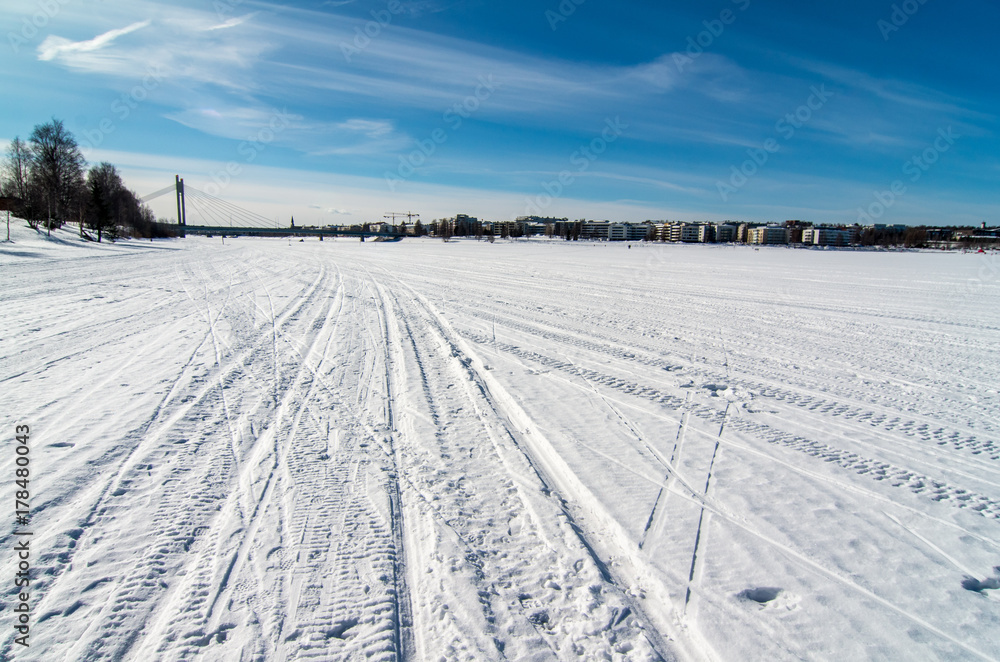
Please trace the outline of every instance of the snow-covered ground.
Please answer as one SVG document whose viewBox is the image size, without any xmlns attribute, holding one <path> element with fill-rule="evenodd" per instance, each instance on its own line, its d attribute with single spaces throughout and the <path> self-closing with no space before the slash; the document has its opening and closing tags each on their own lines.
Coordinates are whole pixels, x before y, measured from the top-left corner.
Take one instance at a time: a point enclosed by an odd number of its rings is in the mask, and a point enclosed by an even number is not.
<svg viewBox="0 0 1000 662">
<path fill-rule="evenodd" d="M 697 246 L 408 240 L 400 243 L 191 238 L 183 241 L 84 245 L 66 231 L 49 241 L 17 225 L 12 244 L 0 244 L 0 432 L 0 501 L 9 507 L 0 538 L 0 580 L 5 584 L 0 658 L 34 660 L 794 660 L 1000 659 L 1000 510 L 1000 255 L 881 253 Z M 14 433 L 19 423 L 31 425 L 32 611 L 30 649 L 14 644 Z"/>
</svg>

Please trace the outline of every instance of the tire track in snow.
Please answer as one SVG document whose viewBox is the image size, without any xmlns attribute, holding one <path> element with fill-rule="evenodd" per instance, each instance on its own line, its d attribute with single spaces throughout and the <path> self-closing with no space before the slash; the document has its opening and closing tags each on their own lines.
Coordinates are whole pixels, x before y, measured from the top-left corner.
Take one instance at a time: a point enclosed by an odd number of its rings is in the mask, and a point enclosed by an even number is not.
<svg viewBox="0 0 1000 662">
<path fill-rule="evenodd" d="M 682 410 L 680 420 L 656 410 L 651 411 L 637 404 L 608 397 L 622 406 L 637 408 L 643 413 L 676 425 L 684 432 L 684 439 L 688 429 L 713 443 L 717 439 L 723 444 L 737 450 L 757 456 L 780 465 L 787 470 L 807 478 L 829 484 L 842 491 L 852 493 L 873 501 L 878 501 L 926 520 L 946 527 L 1000 550 L 1000 542 L 983 536 L 946 519 L 941 518 L 850 482 L 808 469 L 797 463 L 792 464 L 771 453 L 725 437 L 720 437 L 688 425 L 689 412 Z M 627 465 L 576 438 L 575 443 L 584 447 L 605 460 L 618 466 L 627 472 L 665 491 L 664 496 L 676 491 L 695 499 L 701 494 L 691 479 L 685 479 L 679 471 L 673 455 L 666 466 L 671 475 L 666 484 Z M 571 379 L 549 373 L 549 377 L 578 388 L 590 390 Z M 654 456 L 653 460 L 659 465 L 663 465 L 662 459 Z M 680 450 L 675 442 L 674 452 Z M 677 487 L 678 481 L 684 490 Z M 715 504 L 715 508 L 720 509 L 719 504 Z M 677 461 L 681 460 L 678 452 Z"/>
<path fill-rule="evenodd" d="M 883 461 L 872 459 L 794 434 L 776 429 L 766 424 L 743 417 L 729 423 L 733 428 L 741 432 L 748 433 L 768 443 L 787 447 L 877 481 L 886 481 L 894 487 L 902 487 L 915 494 L 962 509 L 969 509 L 991 518 L 1000 519 L 1000 501 L 992 498 Z M 637 396 L 662 404 L 672 409 L 678 409 L 682 401 L 679 397 L 658 389 L 580 367 L 505 343 L 497 343 L 500 349 L 524 359 L 579 376 L 630 395 Z M 703 406 L 692 409 L 692 413 L 709 422 L 721 424 L 723 414 L 717 410 Z M 493 346 L 492 341 L 484 336 L 469 334 L 467 338 L 479 344 Z"/>
<path fill-rule="evenodd" d="M 169 416 L 166 423 L 162 419 L 180 395 L 181 385 L 194 379 L 193 365 L 201 349 L 210 339 L 211 331 L 207 331 L 184 362 L 171 385 L 145 422 L 125 436 L 124 441 L 107 452 L 101 460 L 101 464 L 114 460 L 117 464 L 110 480 L 98 476 L 98 480 L 104 484 L 91 504 L 87 506 L 86 513 L 66 534 L 70 540 L 69 545 L 56 555 L 55 551 L 41 556 L 42 563 L 46 563 L 54 557 L 58 559 L 58 563 L 45 572 L 52 578 L 48 582 L 36 587 L 35 592 L 39 610 L 43 615 L 63 612 L 62 608 L 54 611 L 44 609 L 48 596 L 57 595 L 65 572 L 72 567 L 72 560 L 87 543 L 86 535 L 106 511 L 113 506 L 113 499 L 127 492 L 136 476 L 150 469 L 151 465 L 134 463 L 134 459 L 143 453 L 149 453 L 149 437 L 158 438 L 163 435 L 163 431 L 182 419 L 200 402 L 206 397 L 211 389 L 203 389 L 191 404 L 179 403 L 182 410 Z M 59 503 L 75 501 L 77 492 L 86 491 L 90 484 L 81 484 L 61 497 Z M 36 515 L 55 504 L 47 503 L 34 508 Z M 11 642 L 6 642 L 1 652 L 9 655 Z"/>
<path fill-rule="evenodd" d="M 386 306 L 386 298 L 384 290 L 366 269 L 367 283 L 378 313 L 379 345 L 384 348 L 384 384 L 386 424 L 389 433 L 385 438 L 392 464 L 392 470 L 389 476 L 389 497 L 393 542 L 395 549 L 394 578 L 396 605 L 396 617 L 394 625 L 394 636 L 398 661 L 415 659 L 415 644 L 412 600 L 407 577 L 408 566 L 404 532 L 404 512 L 399 479 L 401 468 L 400 453 L 396 439 L 396 422 L 394 414 L 393 397 L 395 389 L 393 382 L 394 368 L 390 343 L 389 310 Z"/>
<path fill-rule="evenodd" d="M 247 360 L 255 352 L 252 346 L 231 360 L 225 360 L 214 328 L 232 302 L 233 279 L 229 279 L 225 298 L 217 313 L 211 309 L 210 293 L 206 290 L 206 318 L 209 330 L 206 338 L 212 337 L 215 363 L 204 377 L 191 380 L 195 384 L 205 384 L 187 406 L 173 415 L 160 436 L 176 436 L 175 444 L 184 444 L 179 452 L 167 451 L 162 458 L 169 463 L 185 460 L 208 459 L 209 472 L 203 475 L 191 464 L 174 466 L 163 485 L 178 484 L 165 490 L 155 514 L 155 520 L 166 528 L 154 534 L 151 544 L 156 550 L 145 580 L 141 583 L 131 580 L 109 597 L 114 599 L 111 623 L 103 623 L 104 628 L 114 631 L 130 627 L 129 619 L 143 618 L 142 630 L 133 630 L 118 638 L 114 655 L 124 659 L 141 640 L 147 624 L 154 630 L 156 621 L 149 623 L 136 605 L 145 604 L 149 612 L 155 612 L 173 592 L 158 591 L 150 595 L 150 581 L 164 575 L 169 576 L 180 566 L 184 575 L 192 569 L 199 541 L 214 532 L 211 522 L 216 503 L 224 492 L 224 479 L 236 461 L 232 451 L 231 422 L 224 399 L 225 390 L 238 373 L 245 373 Z M 190 414 L 197 410 L 203 410 L 203 418 L 214 419 L 219 426 L 224 420 L 231 433 L 224 436 L 230 440 L 215 451 L 218 440 L 202 433 L 201 439 L 190 445 L 196 428 Z M 184 598 L 198 605 L 205 597 L 195 589 Z M 88 647 L 90 651 L 101 650 L 106 634 Z M 188 473 L 200 477 L 192 481 L 183 479 Z M 138 564 L 137 574 L 142 574 L 144 564 Z M 184 504 L 192 496 L 196 505 Z M 153 465 L 144 465 L 137 468 L 151 470 Z M 192 434 L 175 434 L 190 429 Z M 160 578 L 157 587 L 166 588 Z M 209 451 L 204 455 L 201 450 L 207 447 Z M 200 280 L 207 285 L 204 274 Z M 196 298 L 187 291 L 193 302 Z"/>
<path fill-rule="evenodd" d="M 671 365 L 664 365 L 662 351 L 642 345 L 648 341 L 646 333 L 638 334 L 632 332 L 632 324 L 617 324 L 618 335 L 608 336 L 593 328 L 587 339 L 581 339 L 576 330 L 562 324 L 558 315 L 562 310 L 550 311 L 550 319 L 541 327 L 535 319 L 517 321 L 508 314 L 505 318 L 505 325 L 535 336 L 559 340 L 564 343 L 575 344 L 592 351 L 612 354 L 624 360 L 634 360 L 650 366 L 660 366 L 670 369 Z M 786 384 L 794 383 L 814 391 L 816 386 L 805 386 L 800 371 L 787 371 L 775 377 L 771 386 L 782 387 Z M 749 362 L 753 369 L 750 374 L 758 375 L 762 365 L 760 356 L 740 356 L 743 362 Z M 924 415 L 924 424 L 938 425 L 941 413 L 949 413 L 955 407 L 946 407 L 932 415 Z M 822 388 L 824 392 L 830 389 L 831 385 L 840 381 L 839 374 L 826 374 Z M 537 310 L 533 307 L 504 302 L 508 308 L 516 308 L 530 314 L 537 314 Z M 894 398 L 884 410 L 893 414 L 899 412 L 899 402 Z M 848 384 L 851 389 L 843 393 L 850 400 L 856 396 L 856 381 Z M 883 399 L 885 392 L 883 388 L 866 394 L 868 398 Z M 478 308 L 471 304 L 465 304 L 462 308 L 472 310 L 472 315 L 477 315 Z M 703 377 L 716 380 L 720 375 L 716 371 Z M 496 312 L 488 310 L 478 315 L 481 319 Z M 854 371 L 857 367 L 845 363 L 844 371 Z M 703 333 L 705 329 L 695 329 L 690 332 L 696 336 Z M 629 349 L 621 349 L 622 339 L 628 339 L 626 343 Z M 649 321 L 642 317 L 638 325 L 648 325 Z M 595 337 L 605 341 L 604 343 L 593 343 Z M 623 311 L 618 306 L 616 310 L 620 315 Z M 711 369 L 710 365 L 705 365 L 704 369 Z M 679 359 L 683 365 L 686 360 Z M 693 363 L 688 368 L 695 368 Z M 861 415 L 868 411 L 863 409 Z"/>
<path fill-rule="evenodd" d="M 91 639 L 85 634 L 75 646 L 79 654 L 95 655 L 109 647 L 121 658 L 136 641 L 144 610 L 152 610 L 162 597 L 160 578 L 176 567 L 176 560 L 187 554 L 194 543 L 208 528 L 215 502 L 223 491 L 219 479 L 227 473 L 228 464 L 215 453 L 209 453 L 209 468 L 201 467 L 204 449 L 213 447 L 211 433 L 199 432 L 191 413 L 201 410 L 203 418 L 221 423 L 222 413 L 218 411 L 219 383 L 211 376 L 221 374 L 227 380 L 244 368 L 251 349 L 200 376 L 190 375 L 187 398 L 171 408 L 170 398 L 179 393 L 176 383 L 160 408 L 141 430 L 135 445 L 121 465 L 117 479 L 111 482 L 104 498 L 92 509 L 87 521 L 91 526 L 122 511 L 124 504 L 119 498 L 132 492 L 144 492 L 156 481 L 164 480 L 167 487 L 155 513 L 155 521 L 162 527 L 145 543 L 154 551 L 136 556 L 142 560 L 131 577 L 107 596 L 105 605 L 91 621 L 90 632 L 99 623 L 105 631 L 99 639 Z M 73 555 L 97 553 L 84 539 L 73 546 Z M 149 459 L 132 466 L 132 458 L 144 452 Z M 75 535 L 80 539 L 86 527 Z M 113 557 L 124 549 L 107 555 Z"/>
<path fill-rule="evenodd" d="M 902 607 L 828 568 L 793 548 L 750 526 L 739 517 L 701 491 L 692 488 L 690 484 L 683 482 L 685 490 L 672 486 L 671 491 L 683 500 L 690 502 L 709 514 L 715 516 L 758 539 L 801 567 L 824 577 L 877 602 L 943 640 L 951 643 L 982 659 L 990 659 L 987 655 L 930 623 L 916 614 Z M 668 487 L 665 483 L 619 463 L 616 459 L 592 448 L 591 450 L 605 459 L 641 479 L 663 488 Z M 805 474 L 827 481 L 826 477 L 799 469 Z M 700 593 L 696 584 L 690 583 L 691 592 L 696 595 Z M 702 651 L 711 649 L 709 642 L 701 642 Z M 744 450 L 757 452 L 740 444 L 730 444 Z M 915 514 L 927 516 L 920 511 L 911 511 Z M 849 485 L 842 485 L 846 489 L 856 489 Z M 996 542 L 982 540 L 996 546 Z M 973 532 L 966 534 L 978 537 Z M 720 437 L 722 443 L 728 443 Z"/>
<path fill-rule="evenodd" d="M 370 461 L 379 432 L 363 420 L 369 412 L 377 418 L 384 410 L 366 401 L 359 412 L 336 406 L 347 400 L 343 389 L 357 390 L 352 382 L 334 384 L 323 375 L 327 370 L 366 365 L 378 355 L 376 346 L 356 343 L 359 334 L 371 340 L 367 327 L 376 324 L 373 310 L 354 294 L 339 297 L 320 324 L 320 315 L 303 321 L 295 331 L 277 326 L 275 334 L 286 363 L 291 356 L 300 376 L 282 396 L 285 402 L 292 396 L 303 405 L 289 415 L 288 427 L 281 432 L 295 442 L 284 449 L 283 461 L 273 480 L 271 507 L 291 518 L 286 538 L 256 561 L 269 565 L 268 584 L 274 586 L 276 604 L 260 606 L 273 611 L 277 622 L 257 645 L 276 660 L 310 655 L 333 659 L 377 656 L 396 658 L 399 648 L 392 635 L 397 599 L 391 587 L 386 588 L 382 579 L 392 567 L 396 548 L 391 541 L 392 508 L 379 485 L 385 474 Z M 352 339 L 348 345 L 336 345 L 345 297 L 355 303 L 347 317 L 354 323 L 346 330 Z M 218 643 L 210 640 L 215 627 L 207 627 L 208 637 L 214 656 L 239 644 L 234 637 Z M 336 441 L 337 455 L 330 456 L 329 430 L 322 432 L 322 420 L 344 431 Z M 365 381 L 379 378 L 377 369 L 351 371 Z M 246 610 L 241 599 L 229 612 L 235 617 Z M 283 603 L 290 607 L 283 616 L 274 608 Z M 234 567 L 230 575 L 238 582 L 242 571 Z M 378 390 L 370 385 L 361 391 L 372 395 Z"/>
<path fill-rule="evenodd" d="M 555 454 L 530 420 L 489 375 L 480 361 L 448 324 L 419 293 L 401 283 L 403 287 L 413 293 L 413 304 L 419 304 L 426 317 L 425 327 L 431 329 L 462 369 L 462 383 L 471 383 L 486 401 L 488 408 L 503 424 L 517 451 L 559 505 L 574 536 L 617 595 L 626 601 L 629 613 L 639 615 L 640 619 L 656 626 L 645 628 L 647 639 L 661 657 L 669 659 L 675 657 L 680 634 L 666 614 L 671 611 L 669 595 L 665 587 L 658 585 L 655 575 L 631 550 L 620 527 Z M 599 545 L 593 538 L 587 527 L 599 523 L 603 534 Z M 615 567 L 602 559 L 615 556 Z M 638 598 L 643 594 L 648 595 L 653 600 Z M 644 605 L 656 604 L 656 608 L 651 610 Z M 539 443 L 545 444 L 543 451 L 537 447 Z"/>
<path fill-rule="evenodd" d="M 757 360 L 753 372 L 737 370 L 743 374 L 733 377 L 727 370 L 725 378 L 730 385 L 739 387 L 757 395 L 785 402 L 813 413 L 818 412 L 861 422 L 888 432 L 898 431 L 910 438 L 917 438 L 979 457 L 984 456 L 1000 462 L 1000 445 L 994 440 L 979 438 L 980 430 L 970 432 L 942 426 L 939 416 L 923 415 L 907 420 L 899 416 L 899 409 L 884 405 L 878 406 L 866 401 L 867 408 L 789 389 L 787 385 L 801 382 L 801 377 L 791 374 L 776 375 L 769 380 Z M 580 337 L 570 329 L 551 321 L 549 330 L 537 325 L 506 318 L 503 325 L 531 335 L 573 346 L 595 353 L 612 356 L 623 361 L 666 370 L 675 370 L 679 363 L 694 376 L 710 381 L 717 381 L 724 378 L 722 370 L 704 364 L 697 368 L 694 362 L 687 360 L 665 361 L 657 351 L 632 344 L 623 349 L 620 338 L 614 338 L 594 333 L 588 337 L 601 337 L 605 342 L 596 342 Z M 869 394 L 877 398 L 883 397 L 880 390 Z M 857 397 L 856 392 L 844 393 L 850 399 Z M 870 411 L 873 406 L 882 409 L 881 413 Z"/>
<path fill-rule="evenodd" d="M 325 622 L 315 612 L 330 608 L 328 604 L 315 604 L 301 612 L 306 620 L 297 618 L 299 601 L 329 600 L 330 586 L 323 589 L 324 577 L 331 567 L 348 567 L 357 563 L 357 557 L 342 560 L 339 551 L 330 563 L 329 522 L 339 529 L 363 516 L 350 492 L 340 488 L 358 480 L 358 465 L 344 466 L 342 474 L 317 472 L 314 456 L 315 427 L 303 427 L 304 417 L 317 424 L 314 412 L 321 404 L 317 401 L 319 376 L 327 362 L 341 316 L 343 299 L 341 283 L 336 297 L 305 323 L 305 333 L 294 334 L 275 324 L 276 334 L 299 357 L 292 377 L 281 382 L 284 387 L 275 422 L 271 427 L 275 434 L 274 461 L 263 489 L 236 548 L 207 608 L 197 619 L 203 625 L 195 629 L 188 638 L 195 637 L 195 647 L 185 650 L 184 655 L 206 654 L 199 647 L 213 644 L 213 637 L 231 627 L 220 620 L 223 612 L 215 609 L 216 605 L 227 603 L 226 613 L 232 612 L 234 584 L 247 566 L 252 567 L 256 578 L 252 584 L 274 585 L 282 600 L 292 601 L 291 612 L 277 621 L 276 639 L 268 649 L 276 660 L 287 656 L 333 654 L 344 636 L 354 626 L 351 618 Z M 261 518 L 271 503 L 292 522 L 282 525 L 284 545 L 300 549 L 297 560 L 289 559 L 288 569 L 277 577 L 260 576 L 254 563 L 249 563 L 252 549 L 256 548 Z M 274 501 L 275 490 L 282 490 L 284 504 Z M 297 544 L 287 538 L 298 529 Z M 378 644 L 375 639 L 362 643 L 368 647 Z M 288 441 L 283 444 L 277 444 L 279 435 Z M 287 426 L 278 425 L 281 419 L 288 420 Z M 319 354 L 319 365 L 312 366 Z M 347 507 L 354 509 L 348 516 Z"/>
</svg>

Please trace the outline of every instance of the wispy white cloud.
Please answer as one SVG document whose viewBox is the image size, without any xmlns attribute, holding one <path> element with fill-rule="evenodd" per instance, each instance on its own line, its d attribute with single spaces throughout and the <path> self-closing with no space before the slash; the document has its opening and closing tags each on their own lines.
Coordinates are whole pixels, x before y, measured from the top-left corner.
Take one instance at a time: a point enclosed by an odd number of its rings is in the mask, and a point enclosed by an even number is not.
<svg viewBox="0 0 1000 662">
<path fill-rule="evenodd" d="M 207 31 L 211 31 L 232 28 L 240 25 L 255 17 L 260 12 L 252 12 L 252 13 L 230 19 L 220 24 L 204 28 Z"/>
<path fill-rule="evenodd" d="M 81 73 L 105 75 L 132 84 L 143 77 L 154 63 L 159 74 L 184 88 L 175 98 L 189 98 L 202 92 L 197 86 L 212 85 L 232 93 L 245 94 L 259 88 L 257 79 L 252 72 L 277 45 L 266 39 L 254 24 L 258 11 L 220 23 L 216 13 L 158 3 L 150 0 L 138 0 L 127 7 L 117 7 L 109 11 L 111 18 L 76 14 L 72 18 L 82 26 L 99 25 L 106 20 L 119 20 L 144 14 L 151 17 L 131 24 L 124 28 L 107 31 L 90 40 L 74 41 L 58 36 L 48 36 L 38 48 L 39 60 L 53 63 Z M 143 32 L 142 39 L 122 39 L 125 35 L 150 26 L 154 28 Z M 73 8 L 67 8 L 63 14 L 70 14 Z"/>
<path fill-rule="evenodd" d="M 75 47 L 49 43 L 52 61 L 76 70 L 111 75 L 131 82 L 144 76 L 146 63 L 157 62 L 175 94 L 161 93 L 159 102 L 176 107 L 166 115 L 186 126 L 215 135 L 239 138 L 249 122 L 231 109 L 265 106 L 276 98 L 305 110 L 299 127 L 340 139 L 301 141 L 310 154 L 371 154 L 380 149 L 392 151 L 407 147 L 405 137 L 384 120 L 335 115 L 345 98 L 356 108 L 385 102 L 397 117 L 441 116 L 458 104 L 468 103 L 475 108 L 475 118 L 538 127 L 557 127 L 564 131 L 588 131 L 594 121 L 626 111 L 631 115 L 655 117 L 663 98 L 684 89 L 688 97 L 709 97 L 717 103 L 739 103 L 743 88 L 732 83 L 743 75 L 740 65 L 716 54 L 706 53 L 681 73 L 668 54 L 650 62 L 621 66 L 586 64 L 530 55 L 447 36 L 435 35 L 404 25 L 405 15 L 400 15 L 348 63 L 341 46 L 354 43 L 356 27 L 364 22 L 320 11 L 261 5 L 262 10 L 219 23 L 215 13 L 140 1 L 137 11 L 154 13 L 156 26 L 141 43 L 121 46 L 113 41 L 123 31 L 111 31 L 95 39 L 96 51 L 80 44 Z M 407 4 L 413 11 L 435 11 L 447 5 L 441 2 Z M 364 142 L 345 140 L 346 135 L 364 138 Z M 149 20 L 125 28 L 149 24 Z"/>
<path fill-rule="evenodd" d="M 688 194 L 700 195 L 706 191 L 704 187 L 683 186 L 672 181 L 666 178 L 654 178 L 598 171 L 588 172 L 579 175 L 584 177 L 588 176 L 597 178 L 631 183 Z"/>
<path fill-rule="evenodd" d="M 799 58 L 788 58 L 791 63 L 807 71 L 817 74 L 846 88 L 860 91 L 880 100 L 902 107 L 915 108 L 919 110 L 954 114 L 965 117 L 975 117 L 994 120 L 993 116 L 975 110 L 970 107 L 967 100 L 919 84 L 897 79 L 876 77 L 866 72 L 831 63 Z"/>
<path fill-rule="evenodd" d="M 378 120 L 359 119 L 355 118 L 336 124 L 335 128 L 363 134 L 370 138 L 380 138 L 393 132 L 395 128 L 391 122 Z"/>
<path fill-rule="evenodd" d="M 564 124 L 583 113 L 620 112 L 627 105 L 649 104 L 659 96 L 684 88 L 701 96 L 710 93 L 720 102 L 739 102 L 742 85 L 734 85 L 743 71 L 738 64 L 718 54 L 706 53 L 681 71 L 669 53 L 649 62 L 627 65 L 606 65 L 567 61 L 514 51 L 454 37 L 428 33 L 405 25 L 400 17 L 369 40 L 359 40 L 354 28 L 363 27 L 363 21 L 346 18 L 334 21 L 329 14 L 300 10 L 286 11 L 285 15 L 296 19 L 269 22 L 266 29 L 271 38 L 292 45 L 270 63 L 277 87 L 282 90 L 311 91 L 315 94 L 360 97 L 392 101 L 394 106 L 443 111 L 478 94 L 477 117 L 517 116 Z M 496 89 L 485 89 L 483 81 L 494 81 Z"/>
<path fill-rule="evenodd" d="M 258 106 L 239 106 L 227 104 L 211 105 L 199 105 L 181 110 L 167 113 L 166 117 L 187 127 L 212 135 L 236 140 L 279 145 L 292 148 L 313 156 L 332 155 L 366 155 L 390 153 L 408 147 L 410 138 L 397 130 L 391 121 L 363 118 L 351 118 L 341 122 L 326 122 L 281 109 Z"/>
<path fill-rule="evenodd" d="M 110 45 L 120 37 L 149 26 L 152 21 L 148 19 L 143 21 L 134 23 L 123 28 L 110 30 L 89 40 L 75 42 L 65 38 L 53 35 L 48 36 L 38 47 L 38 58 L 43 61 L 48 61 L 60 58 L 65 58 L 74 54 L 94 52 Z"/>
<path fill-rule="evenodd" d="M 120 88 L 142 79 L 148 62 L 159 63 L 167 82 L 153 93 L 162 115 L 192 130 L 237 141 L 252 140 L 281 113 L 290 121 L 274 134 L 273 143 L 299 151 L 313 164 L 361 164 L 378 173 L 415 148 L 414 136 L 426 138 L 434 128 L 452 128 L 442 120 L 459 104 L 470 109 L 463 126 L 478 122 L 503 125 L 508 135 L 545 131 L 545 141 L 512 141 L 509 155 L 489 144 L 477 153 L 472 131 L 448 132 L 448 142 L 420 172 L 445 181 L 471 172 L 485 153 L 494 161 L 508 159 L 495 181 L 508 188 L 526 162 L 540 169 L 565 155 L 551 152 L 553 142 L 567 147 L 567 153 L 593 139 L 606 118 L 621 115 L 630 125 L 624 141 L 583 176 L 596 185 L 620 183 L 634 198 L 643 194 L 695 198 L 712 189 L 718 175 L 774 134 L 775 122 L 805 102 L 811 85 L 826 81 L 837 95 L 796 134 L 795 143 L 769 166 L 777 174 L 791 148 L 834 145 L 831 149 L 890 153 L 925 139 L 926 128 L 907 119 L 956 116 L 973 121 L 986 116 L 958 99 L 905 81 L 883 79 L 828 63 L 797 60 L 792 74 L 750 70 L 746 62 L 707 51 L 680 68 L 672 52 L 641 62 L 609 64 L 566 60 L 419 30 L 406 11 L 399 13 L 348 60 L 342 47 L 358 46 L 356 29 L 368 20 L 334 13 L 344 0 L 328 2 L 322 12 L 257 3 L 257 11 L 226 20 L 210 10 L 137 0 L 134 5 L 116 7 L 112 31 L 96 18 L 85 24 L 98 37 L 77 41 L 51 36 L 38 49 L 39 60 L 77 71 L 104 75 Z M 611 159 L 628 150 L 643 153 L 642 163 L 656 163 L 657 151 L 668 161 L 680 153 L 702 176 L 613 165 Z M 445 2 L 407 4 L 412 13 L 438 11 Z M 710 157 L 724 159 L 717 172 L 701 168 Z M 124 36 L 152 25 L 137 39 Z"/>
<path fill-rule="evenodd" d="M 352 213 L 348 210 L 326 206 L 319 204 L 312 204 L 307 207 L 310 209 L 317 210 L 321 210 L 328 214 L 337 215 L 349 215 Z"/>
<path fill-rule="evenodd" d="M 183 125 L 208 134 L 239 140 L 253 140 L 255 134 L 266 128 L 270 130 L 272 135 L 278 134 L 291 127 L 301 124 L 304 118 L 284 109 L 227 105 L 199 106 L 169 113 L 165 117 Z"/>
<path fill-rule="evenodd" d="M 652 88 L 665 91 L 671 90 L 678 86 L 683 80 L 683 71 L 679 69 L 676 63 L 670 55 L 665 55 L 649 63 L 635 66 L 632 70 L 632 75 L 641 81 L 649 84 Z"/>
</svg>

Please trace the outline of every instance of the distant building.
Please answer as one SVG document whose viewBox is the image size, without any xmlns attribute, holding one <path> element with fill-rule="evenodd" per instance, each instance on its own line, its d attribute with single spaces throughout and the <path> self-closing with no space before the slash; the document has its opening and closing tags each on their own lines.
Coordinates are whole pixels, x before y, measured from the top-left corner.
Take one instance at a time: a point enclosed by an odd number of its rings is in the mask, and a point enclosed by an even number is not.
<svg viewBox="0 0 1000 662">
<path fill-rule="evenodd" d="M 452 231 L 455 236 L 468 236 L 482 234 L 482 225 L 478 218 L 465 214 L 457 214 L 452 221 Z M 443 219 L 447 221 L 452 219 Z"/>
<path fill-rule="evenodd" d="M 490 223 L 484 224 L 484 230 L 494 236 L 504 238 L 516 235 L 519 227 L 517 221 L 498 221 Z"/>
<path fill-rule="evenodd" d="M 787 228 L 775 226 L 764 226 L 750 229 L 748 233 L 748 243 L 760 245 L 776 245 L 788 243 L 788 233 Z"/>
<path fill-rule="evenodd" d="M 714 226 L 715 232 L 715 241 L 719 243 L 731 243 L 736 241 L 738 228 L 736 225 L 728 224 L 717 224 Z"/>
<path fill-rule="evenodd" d="M 812 226 L 810 223 L 800 220 L 786 220 L 784 225 L 788 233 L 788 243 L 795 244 L 805 243 L 803 235 L 804 230 Z"/>
<path fill-rule="evenodd" d="M 741 223 L 737 228 L 736 242 L 744 244 L 749 243 L 749 234 L 750 226 L 746 223 Z"/>
<path fill-rule="evenodd" d="M 581 230 L 580 238 L 587 240 L 608 240 L 610 231 L 610 222 L 606 221 L 584 221 Z"/>
<path fill-rule="evenodd" d="M 687 243 L 706 243 L 709 239 L 709 225 L 698 223 L 700 224 L 684 224 L 681 228 L 681 232 L 680 241 Z"/>
<path fill-rule="evenodd" d="M 631 231 L 630 241 L 655 241 L 657 237 L 656 226 L 649 222 L 645 223 L 637 224 L 632 224 L 630 232 Z"/>
<path fill-rule="evenodd" d="M 846 230 L 821 227 L 813 228 L 812 244 L 824 246 L 848 246 L 851 242 L 851 233 Z"/>
<path fill-rule="evenodd" d="M 581 227 L 580 239 L 618 241 L 643 241 L 656 234 L 655 227 L 650 223 L 613 223 L 609 221 L 584 221 Z"/>
<path fill-rule="evenodd" d="M 961 241 L 967 243 L 995 243 L 1000 237 L 1000 229 L 996 228 L 988 228 L 984 221 L 979 228 L 955 228 L 952 234 L 952 238 L 957 241 Z"/>
<path fill-rule="evenodd" d="M 665 229 L 665 235 L 664 237 L 665 241 L 676 242 L 681 242 L 681 235 L 684 224 L 677 222 L 671 222 Z"/>
</svg>

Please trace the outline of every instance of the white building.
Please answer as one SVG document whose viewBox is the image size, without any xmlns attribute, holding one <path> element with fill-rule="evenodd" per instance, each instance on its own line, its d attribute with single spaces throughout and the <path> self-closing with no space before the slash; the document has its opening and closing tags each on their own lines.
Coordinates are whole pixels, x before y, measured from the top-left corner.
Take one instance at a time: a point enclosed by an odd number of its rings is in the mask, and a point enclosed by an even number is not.
<svg viewBox="0 0 1000 662">
<path fill-rule="evenodd" d="M 708 226 L 701 224 L 684 224 L 681 228 L 680 241 L 691 243 L 702 243 L 707 242 Z"/>
</svg>

